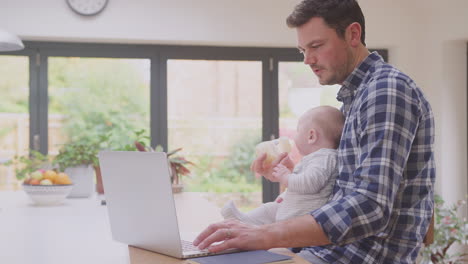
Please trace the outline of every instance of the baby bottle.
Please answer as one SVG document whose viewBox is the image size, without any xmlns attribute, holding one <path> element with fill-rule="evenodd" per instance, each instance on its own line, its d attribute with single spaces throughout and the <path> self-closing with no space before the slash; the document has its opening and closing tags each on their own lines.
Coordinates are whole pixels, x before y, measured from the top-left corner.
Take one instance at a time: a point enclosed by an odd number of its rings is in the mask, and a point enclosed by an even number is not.
<svg viewBox="0 0 468 264">
<path fill-rule="evenodd" d="M 289 153 L 291 150 L 291 146 L 290 141 L 288 138 L 284 137 L 280 137 L 280 138 L 268 141 L 262 142 L 257 145 L 255 149 L 257 158 L 261 156 L 264 153 L 268 154 L 264 162 L 265 167 L 266 166 L 270 166 L 273 161 L 282 153 L 287 152 Z"/>
</svg>

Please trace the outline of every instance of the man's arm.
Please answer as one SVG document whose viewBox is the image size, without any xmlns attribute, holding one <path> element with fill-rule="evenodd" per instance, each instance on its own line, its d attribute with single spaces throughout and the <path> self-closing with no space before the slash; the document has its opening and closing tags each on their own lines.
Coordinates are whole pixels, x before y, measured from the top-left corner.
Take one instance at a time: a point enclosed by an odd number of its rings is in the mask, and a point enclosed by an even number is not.
<svg viewBox="0 0 468 264">
<path fill-rule="evenodd" d="M 279 234 L 278 241 L 273 245 L 269 248 L 282 247 L 294 247 L 317 246 L 325 245 L 331 243 L 321 227 L 311 215 L 302 216 L 279 222 L 270 225 L 265 227 L 266 230 L 270 229 L 275 233 Z"/>
<path fill-rule="evenodd" d="M 248 250 L 268 249 L 282 247 L 293 247 L 316 246 L 325 245 L 330 243 L 320 226 L 311 215 L 306 215 L 283 221 L 261 226 L 253 226 L 244 224 L 238 221 L 225 221 L 211 225 L 200 234 L 194 242 L 194 245 L 202 249 L 208 248 L 209 252 L 217 252 L 231 248 L 236 248 Z M 210 246 L 213 242 L 224 241 L 223 243 Z"/>
</svg>

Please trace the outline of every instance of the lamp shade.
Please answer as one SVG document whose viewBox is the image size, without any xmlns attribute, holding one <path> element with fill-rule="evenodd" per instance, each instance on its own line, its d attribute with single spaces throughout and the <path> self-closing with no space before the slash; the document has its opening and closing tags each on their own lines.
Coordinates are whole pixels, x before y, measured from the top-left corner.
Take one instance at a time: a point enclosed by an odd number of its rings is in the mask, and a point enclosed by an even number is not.
<svg viewBox="0 0 468 264">
<path fill-rule="evenodd" d="M 0 51 L 9 51 L 20 50 L 24 48 L 24 45 L 20 39 L 15 35 L 8 32 L 4 30 L 0 29 Z"/>
</svg>

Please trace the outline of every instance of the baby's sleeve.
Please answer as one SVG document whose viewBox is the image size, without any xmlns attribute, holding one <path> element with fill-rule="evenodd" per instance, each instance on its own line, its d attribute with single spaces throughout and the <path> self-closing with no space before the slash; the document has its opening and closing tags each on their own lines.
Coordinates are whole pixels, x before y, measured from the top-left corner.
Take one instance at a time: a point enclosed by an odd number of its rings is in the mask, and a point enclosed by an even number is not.
<svg viewBox="0 0 468 264">
<path fill-rule="evenodd" d="M 329 154 L 320 154 L 311 159 L 304 162 L 302 171 L 294 172 L 288 177 L 288 189 L 289 191 L 301 194 L 314 194 L 319 192 L 327 184 L 329 180 L 336 171 L 336 156 Z"/>
</svg>

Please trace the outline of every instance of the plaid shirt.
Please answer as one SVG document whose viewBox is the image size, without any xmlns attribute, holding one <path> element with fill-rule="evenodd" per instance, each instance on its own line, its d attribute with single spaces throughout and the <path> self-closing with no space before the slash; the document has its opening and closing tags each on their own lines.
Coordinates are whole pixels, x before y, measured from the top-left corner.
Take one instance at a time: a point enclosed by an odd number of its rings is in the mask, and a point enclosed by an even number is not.
<svg viewBox="0 0 468 264">
<path fill-rule="evenodd" d="M 392 66 L 384 62 L 377 53 L 372 53 L 362 62 L 344 82 L 337 99 L 343 102 L 342 111 L 346 118 L 339 149 L 339 174 L 333 192 L 334 196 L 327 204 L 311 213 L 327 235 L 332 244 L 320 247 L 312 247 L 305 249 L 331 263 L 414 263 L 423 240 L 428 229 L 433 209 L 433 187 L 435 180 L 435 170 L 433 149 L 434 139 L 434 123 L 432 111 L 422 92 L 410 78 Z"/>
</svg>

